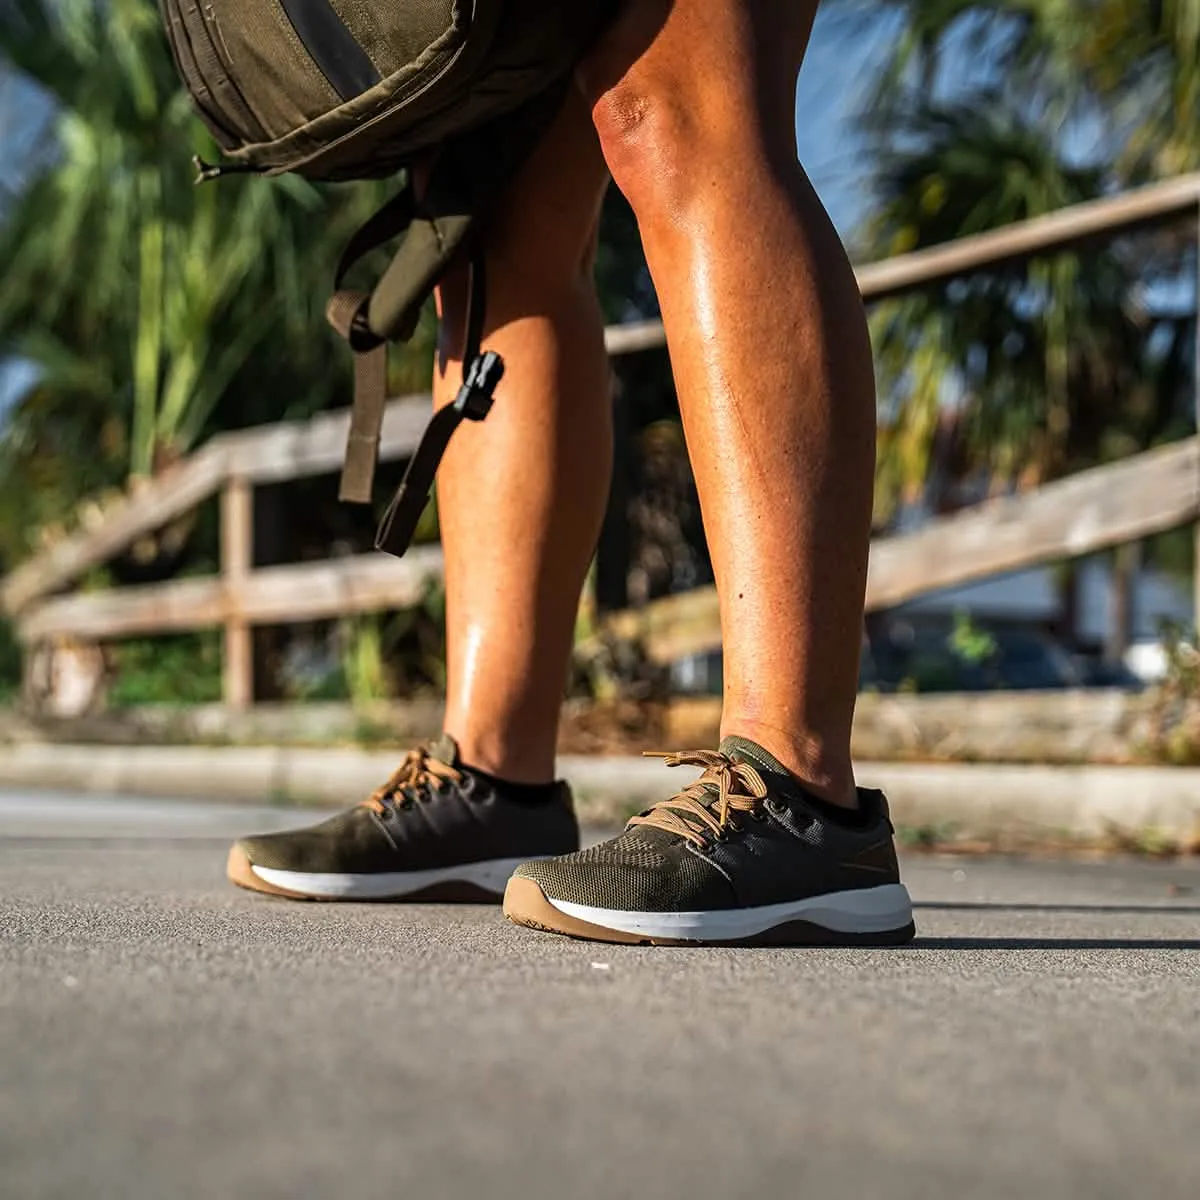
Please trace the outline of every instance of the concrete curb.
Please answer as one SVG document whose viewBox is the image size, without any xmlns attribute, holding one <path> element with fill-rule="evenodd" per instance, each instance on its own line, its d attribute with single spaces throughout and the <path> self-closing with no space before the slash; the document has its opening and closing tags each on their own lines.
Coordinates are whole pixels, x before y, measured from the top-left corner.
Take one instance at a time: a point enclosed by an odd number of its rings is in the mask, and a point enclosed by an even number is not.
<svg viewBox="0 0 1200 1200">
<path fill-rule="evenodd" d="M 1200 834 L 1200 770 L 1156 767 L 1080 767 L 959 764 L 864 763 L 859 766 L 860 782 L 887 790 L 897 824 L 915 827 L 946 827 L 963 836 L 1099 838 L 1114 832 L 1154 830 L 1186 842 Z M 26 743 L 0 747 L 0 786 L 95 793 L 342 806 L 374 789 L 396 765 L 395 751 L 275 747 L 111 746 Z M 574 785 L 583 821 L 595 825 L 612 825 L 685 782 L 658 761 L 643 758 L 567 757 L 559 759 L 559 772 Z"/>
</svg>

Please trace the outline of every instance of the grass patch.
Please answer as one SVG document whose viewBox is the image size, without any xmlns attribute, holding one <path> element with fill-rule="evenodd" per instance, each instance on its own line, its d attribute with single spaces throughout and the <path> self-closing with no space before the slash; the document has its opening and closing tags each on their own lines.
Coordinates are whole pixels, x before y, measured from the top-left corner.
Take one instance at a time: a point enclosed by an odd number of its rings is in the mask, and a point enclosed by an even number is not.
<svg viewBox="0 0 1200 1200">
<path fill-rule="evenodd" d="M 1115 854 L 1155 859 L 1172 859 L 1195 851 L 1196 847 L 1189 845 L 1181 838 L 1167 831 L 1153 827 L 1138 829 L 1125 829 L 1110 825 L 1103 839 L 1104 847 Z"/>
<path fill-rule="evenodd" d="M 109 693 L 110 706 L 117 709 L 148 705 L 214 703 L 222 698 L 222 639 L 220 631 L 210 630 L 196 633 L 149 639 L 140 639 L 117 643 L 113 648 L 113 679 Z"/>
<path fill-rule="evenodd" d="M 940 849 L 958 840 L 958 828 L 950 822 L 913 825 L 900 824 L 896 828 L 896 840 L 903 849 L 923 851 L 931 851 Z"/>
</svg>

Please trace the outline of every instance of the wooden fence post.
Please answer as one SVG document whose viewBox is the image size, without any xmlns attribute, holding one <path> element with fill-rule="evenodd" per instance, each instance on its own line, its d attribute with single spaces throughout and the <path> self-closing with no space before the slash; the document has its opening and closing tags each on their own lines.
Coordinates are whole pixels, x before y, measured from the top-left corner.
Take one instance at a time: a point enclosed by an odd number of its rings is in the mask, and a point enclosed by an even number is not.
<svg viewBox="0 0 1200 1200">
<path fill-rule="evenodd" d="M 253 500 L 251 484 L 245 478 L 233 477 L 226 482 L 221 494 L 220 546 L 222 581 L 225 586 L 223 685 L 224 702 L 230 709 L 243 710 L 253 704 L 253 663 L 251 629 L 240 608 L 240 586 L 251 573 L 253 552 Z"/>
<path fill-rule="evenodd" d="M 613 467 L 605 515 L 598 541 L 594 581 L 596 609 L 600 614 L 620 611 L 628 607 L 628 575 L 630 566 L 631 544 L 628 508 L 631 484 L 630 479 L 633 450 L 630 444 L 630 426 L 629 403 L 619 378 L 614 376 L 612 406 L 614 445 Z"/>
<path fill-rule="evenodd" d="M 1142 542 L 1129 542 L 1117 547 L 1110 565 L 1109 627 L 1106 636 L 1104 657 L 1110 664 L 1122 663 L 1135 635 L 1137 586 L 1141 575 L 1142 557 Z"/>
<path fill-rule="evenodd" d="M 1200 204 L 1195 212 L 1196 222 L 1196 321 L 1193 372 L 1193 407 L 1196 436 L 1200 440 Z M 1200 521 L 1193 523 L 1193 639 L 1200 646 Z"/>
</svg>

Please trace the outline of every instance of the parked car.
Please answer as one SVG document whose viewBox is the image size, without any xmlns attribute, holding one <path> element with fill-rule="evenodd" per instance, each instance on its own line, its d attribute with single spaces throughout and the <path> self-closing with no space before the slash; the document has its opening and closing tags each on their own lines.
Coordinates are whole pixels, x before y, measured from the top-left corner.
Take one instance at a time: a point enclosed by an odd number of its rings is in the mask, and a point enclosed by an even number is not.
<svg viewBox="0 0 1200 1200">
<path fill-rule="evenodd" d="M 872 644 L 863 658 L 861 686 L 883 691 L 936 692 L 1000 690 L 1057 690 L 1083 686 L 1083 680 L 1064 648 L 1048 636 L 1037 631 L 1017 628 L 986 628 L 973 630 L 967 643 L 947 627 L 915 627 L 902 623 L 892 627 L 886 640 Z"/>
</svg>

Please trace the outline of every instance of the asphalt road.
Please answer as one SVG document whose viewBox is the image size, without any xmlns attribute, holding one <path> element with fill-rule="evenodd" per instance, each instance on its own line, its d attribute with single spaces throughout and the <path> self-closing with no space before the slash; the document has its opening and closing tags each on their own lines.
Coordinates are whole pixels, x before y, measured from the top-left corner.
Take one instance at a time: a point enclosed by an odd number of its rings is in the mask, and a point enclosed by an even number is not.
<svg viewBox="0 0 1200 1200">
<path fill-rule="evenodd" d="M 1200 1193 L 1200 869 L 1195 865 L 1010 863 L 919 858 L 906 864 L 922 937 L 912 949 L 886 951 L 694 950 L 604 947 L 511 928 L 490 908 L 296 905 L 234 891 L 220 877 L 228 837 L 294 820 L 283 811 L 0 795 L 0 1197 L 374 1197 L 460 1200 L 559 1197 L 956 1197 L 1194 1197 Z"/>
</svg>

